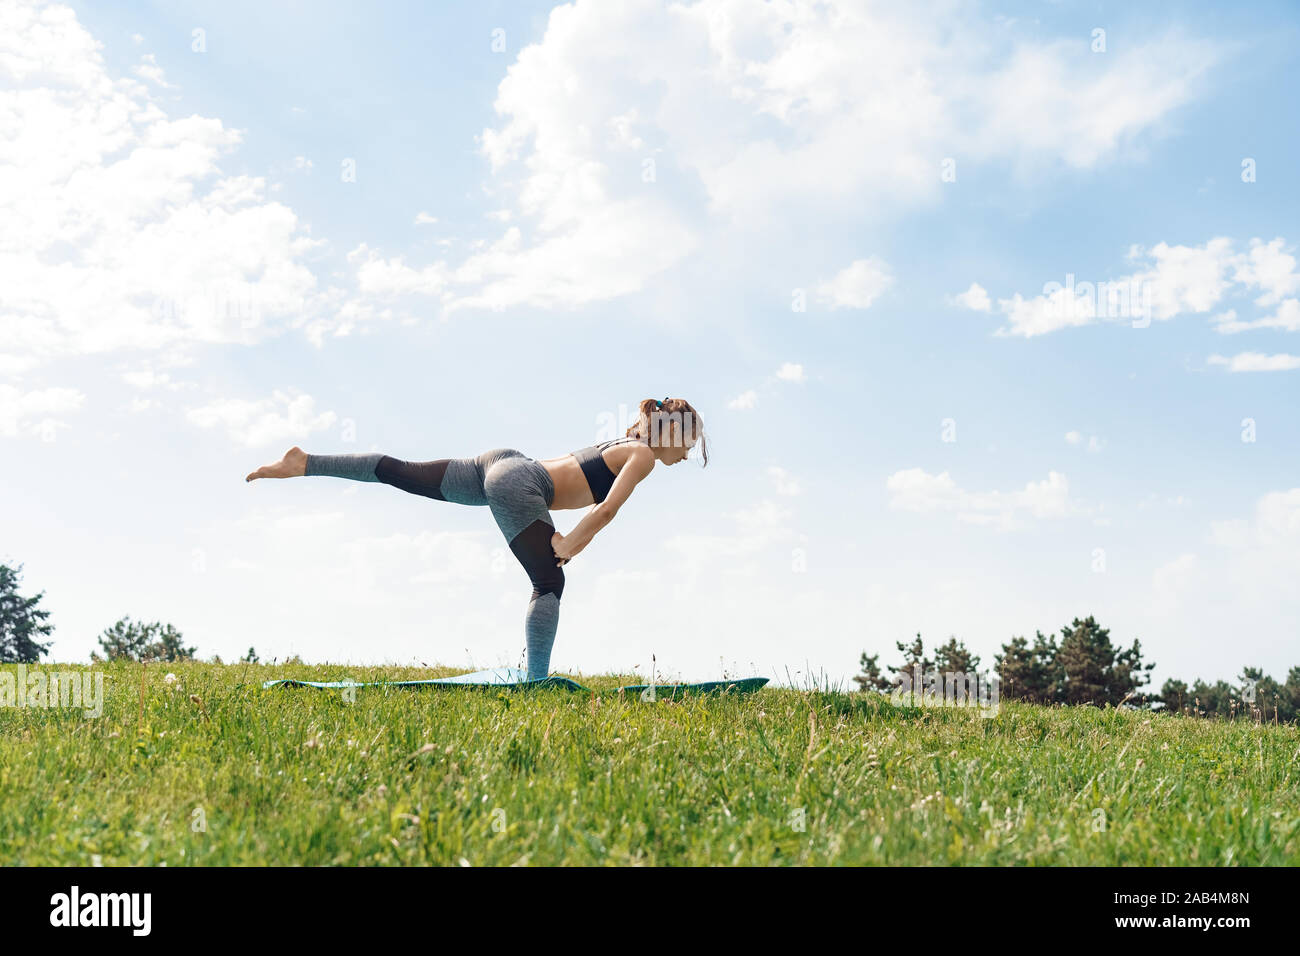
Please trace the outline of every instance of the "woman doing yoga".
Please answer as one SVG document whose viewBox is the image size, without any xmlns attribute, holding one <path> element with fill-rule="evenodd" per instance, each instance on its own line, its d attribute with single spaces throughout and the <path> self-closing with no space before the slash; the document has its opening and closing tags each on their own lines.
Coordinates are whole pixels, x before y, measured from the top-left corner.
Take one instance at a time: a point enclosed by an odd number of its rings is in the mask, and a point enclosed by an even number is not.
<svg viewBox="0 0 1300 956">
<path fill-rule="evenodd" d="M 245 479 L 326 476 L 385 483 L 408 492 L 443 501 L 489 507 L 510 548 L 530 578 L 533 588 L 525 619 L 528 680 L 547 678 L 558 621 L 559 602 L 564 588 L 563 565 L 583 551 L 598 531 L 608 525 L 642 479 L 660 462 L 670 466 L 684 460 L 697 448 L 705 465 L 708 459 L 702 421 L 689 402 L 679 398 L 641 401 L 638 421 L 628 429 L 625 437 L 602 442 L 559 457 L 537 461 L 513 449 L 496 449 L 472 458 L 409 462 L 381 454 L 313 455 L 292 447 L 279 462 L 256 469 Z M 549 511 L 590 507 L 588 512 L 567 536 L 556 532 Z"/>
</svg>

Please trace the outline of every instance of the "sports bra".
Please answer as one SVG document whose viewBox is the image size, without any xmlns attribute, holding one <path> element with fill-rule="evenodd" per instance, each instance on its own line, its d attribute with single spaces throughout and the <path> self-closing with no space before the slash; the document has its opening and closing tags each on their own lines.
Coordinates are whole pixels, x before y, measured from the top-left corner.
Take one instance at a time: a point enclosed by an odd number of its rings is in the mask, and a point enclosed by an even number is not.
<svg viewBox="0 0 1300 956">
<path fill-rule="evenodd" d="M 604 449 L 623 442 L 640 442 L 640 440 L 631 436 L 610 440 L 572 452 L 586 479 L 596 504 L 602 503 L 608 495 L 616 476 L 604 460 L 602 453 Z"/>
</svg>

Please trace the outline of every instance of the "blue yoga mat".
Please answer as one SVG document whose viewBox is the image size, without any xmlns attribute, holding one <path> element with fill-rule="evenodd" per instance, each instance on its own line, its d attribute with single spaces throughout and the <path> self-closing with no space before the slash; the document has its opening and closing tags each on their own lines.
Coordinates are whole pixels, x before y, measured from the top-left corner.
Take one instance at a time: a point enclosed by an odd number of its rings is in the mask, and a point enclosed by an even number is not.
<svg viewBox="0 0 1300 956">
<path fill-rule="evenodd" d="M 529 681 L 523 669 L 503 667 L 444 678 L 402 681 L 375 681 L 371 682 L 345 681 L 320 682 L 291 679 L 270 680 L 264 683 L 262 687 L 310 687 L 320 689 L 341 689 L 349 687 L 495 687 L 527 689 L 547 687 L 559 687 L 574 691 L 587 690 L 581 685 L 564 677 L 550 677 Z"/>
<path fill-rule="evenodd" d="M 524 670 L 518 668 L 502 667 L 444 678 L 402 681 L 311 681 L 292 679 L 271 680 L 264 683 L 263 688 L 311 687 L 316 689 L 375 688 L 451 688 L 460 687 L 530 689 L 551 687 L 577 691 L 589 691 L 585 687 L 568 678 L 555 676 L 529 681 Z M 728 693 L 747 693 L 755 691 L 768 683 L 768 678 L 750 678 L 733 681 L 718 681 L 693 684 L 630 685 L 618 688 L 615 692 L 638 696 L 642 700 L 677 699 L 693 694 Z"/>
</svg>

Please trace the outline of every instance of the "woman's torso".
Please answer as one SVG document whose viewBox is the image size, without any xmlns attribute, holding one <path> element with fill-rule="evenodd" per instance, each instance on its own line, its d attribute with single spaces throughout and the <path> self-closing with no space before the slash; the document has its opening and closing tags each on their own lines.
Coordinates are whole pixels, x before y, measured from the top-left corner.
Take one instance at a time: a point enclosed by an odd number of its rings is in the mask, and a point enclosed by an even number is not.
<svg viewBox="0 0 1300 956">
<path fill-rule="evenodd" d="M 555 488 L 555 493 L 550 510 L 572 510 L 591 506 L 595 501 L 589 480 L 574 452 L 563 456 L 542 460 L 538 462 L 548 471 Z M 603 477 L 611 483 L 626 462 L 632 449 L 645 442 L 634 438 L 622 438 L 600 443 L 593 447 L 599 451 L 599 456 L 610 474 Z M 600 461 L 593 457 L 589 467 L 600 465 Z"/>
</svg>

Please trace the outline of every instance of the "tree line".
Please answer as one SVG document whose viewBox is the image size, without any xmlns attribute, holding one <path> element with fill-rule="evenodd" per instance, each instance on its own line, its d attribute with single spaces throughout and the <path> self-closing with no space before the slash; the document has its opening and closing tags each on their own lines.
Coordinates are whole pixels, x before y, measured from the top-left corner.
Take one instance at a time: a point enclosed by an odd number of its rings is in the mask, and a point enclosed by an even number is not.
<svg viewBox="0 0 1300 956">
<path fill-rule="evenodd" d="M 994 657 L 993 671 L 998 675 L 1001 698 L 1044 704 L 1142 707 L 1197 716 L 1296 722 L 1300 717 L 1300 667 L 1292 668 L 1283 684 L 1254 667 L 1243 668 L 1238 686 L 1221 680 L 1211 684 L 1197 678 L 1192 684 L 1169 678 L 1157 693 L 1147 692 L 1155 662 L 1144 662 L 1140 642 L 1136 638 L 1128 648 L 1113 645 L 1109 632 L 1090 615 L 1061 628 L 1060 638 L 1037 631 L 1032 643 L 1023 636 L 1011 638 Z M 918 667 L 924 672 L 972 673 L 979 670 L 980 659 L 954 636 L 928 655 L 919 633 L 911 643 L 895 642 L 902 663 L 882 671 L 878 655 L 861 654 L 861 673 L 854 678 L 861 690 L 887 692 L 897 685 L 901 677 Z"/>
<path fill-rule="evenodd" d="M 48 653 L 52 642 L 46 640 L 53 632 L 49 611 L 39 606 L 45 592 L 27 598 L 18 593 L 22 568 L 0 564 L 0 663 L 36 663 Z M 195 659 L 196 648 L 185 645 L 182 633 L 169 623 L 134 621 L 127 615 L 104 630 L 98 640 L 100 650 L 91 654 L 92 662 L 125 660 L 175 662 Z M 258 663 L 257 653 L 251 646 L 243 661 Z"/>
</svg>

